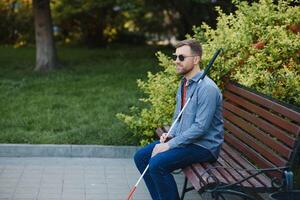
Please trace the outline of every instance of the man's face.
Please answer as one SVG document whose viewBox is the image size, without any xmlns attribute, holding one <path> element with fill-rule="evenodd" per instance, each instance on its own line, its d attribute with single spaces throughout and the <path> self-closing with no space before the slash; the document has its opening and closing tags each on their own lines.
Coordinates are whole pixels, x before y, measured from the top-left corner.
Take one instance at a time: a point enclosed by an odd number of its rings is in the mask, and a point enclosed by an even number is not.
<svg viewBox="0 0 300 200">
<path fill-rule="evenodd" d="M 174 58 L 174 62 L 176 66 L 177 73 L 184 76 L 186 75 L 193 70 L 194 66 L 197 64 L 198 60 L 196 60 L 197 56 L 193 55 L 189 46 L 185 45 L 184 46 L 177 48 L 175 53 L 174 55 L 175 59 Z M 177 56 L 176 58 L 175 56 Z"/>
</svg>

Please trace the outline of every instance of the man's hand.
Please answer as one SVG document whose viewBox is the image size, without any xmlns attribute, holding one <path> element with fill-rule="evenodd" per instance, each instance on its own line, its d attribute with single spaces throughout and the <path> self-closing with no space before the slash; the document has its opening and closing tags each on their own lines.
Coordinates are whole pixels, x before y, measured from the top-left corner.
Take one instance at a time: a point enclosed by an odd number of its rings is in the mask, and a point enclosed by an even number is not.
<svg viewBox="0 0 300 200">
<path fill-rule="evenodd" d="M 169 140 L 170 138 L 171 140 L 171 137 L 167 137 L 167 134 L 169 133 L 163 133 L 160 138 L 160 142 L 163 143 Z"/>
<path fill-rule="evenodd" d="M 152 152 L 151 158 L 152 157 L 153 157 L 159 153 L 165 152 L 166 151 L 170 149 L 169 144 L 167 143 L 159 143 L 161 144 L 156 144 Z"/>
</svg>

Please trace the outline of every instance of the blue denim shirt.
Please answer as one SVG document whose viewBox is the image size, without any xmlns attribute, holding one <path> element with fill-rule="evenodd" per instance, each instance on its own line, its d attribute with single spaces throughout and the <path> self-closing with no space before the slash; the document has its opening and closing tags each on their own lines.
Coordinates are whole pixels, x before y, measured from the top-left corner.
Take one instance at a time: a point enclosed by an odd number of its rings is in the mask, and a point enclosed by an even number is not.
<svg viewBox="0 0 300 200">
<path fill-rule="evenodd" d="M 203 147 L 207 149 L 217 158 L 224 139 L 222 104 L 222 95 L 217 85 L 207 76 L 198 84 L 198 81 L 203 72 L 201 71 L 188 81 L 187 86 L 186 100 L 190 97 L 195 88 L 194 94 L 186 108 L 170 133 L 173 138 L 167 142 L 171 148 L 180 147 L 189 144 L 195 144 Z M 180 85 L 176 97 L 176 106 L 173 118 L 173 122 L 179 113 L 181 108 L 181 87 Z"/>
</svg>

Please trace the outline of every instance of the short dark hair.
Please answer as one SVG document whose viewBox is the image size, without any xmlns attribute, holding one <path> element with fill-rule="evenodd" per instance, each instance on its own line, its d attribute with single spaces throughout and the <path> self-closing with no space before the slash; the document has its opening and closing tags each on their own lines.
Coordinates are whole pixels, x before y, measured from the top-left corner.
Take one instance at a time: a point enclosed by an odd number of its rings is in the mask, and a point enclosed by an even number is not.
<svg viewBox="0 0 300 200">
<path fill-rule="evenodd" d="M 175 48 L 178 48 L 186 45 L 190 47 L 193 54 L 194 53 L 196 55 L 200 56 L 201 59 L 202 53 L 202 48 L 201 44 L 197 41 L 193 39 L 187 39 L 185 40 L 179 41 L 175 46 Z"/>
</svg>

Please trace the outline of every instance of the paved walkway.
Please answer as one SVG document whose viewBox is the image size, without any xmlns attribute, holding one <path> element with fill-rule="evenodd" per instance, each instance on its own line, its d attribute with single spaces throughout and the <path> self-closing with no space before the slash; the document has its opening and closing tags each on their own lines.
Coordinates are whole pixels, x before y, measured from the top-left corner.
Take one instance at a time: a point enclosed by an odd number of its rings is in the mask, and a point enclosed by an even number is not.
<svg viewBox="0 0 300 200">
<path fill-rule="evenodd" d="M 24 157 L 20 158 L 6 157 L 0 157 L 0 200 L 90 200 L 125 200 L 126 196 L 139 177 L 139 174 L 135 168 L 132 159 L 89 158 L 45 157 Z M 151 199 L 146 189 L 145 184 L 141 182 L 134 196 L 134 200 L 149 200 Z M 175 177 L 178 184 L 179 191 L 181 191 L 184 179 L 182 175 L 176 175 Z M 199 195 L 195 192 L 189 192 L 185 199 L 190 200 L 195 199 L 199 199 Z"/>
</svg>

